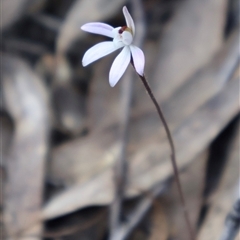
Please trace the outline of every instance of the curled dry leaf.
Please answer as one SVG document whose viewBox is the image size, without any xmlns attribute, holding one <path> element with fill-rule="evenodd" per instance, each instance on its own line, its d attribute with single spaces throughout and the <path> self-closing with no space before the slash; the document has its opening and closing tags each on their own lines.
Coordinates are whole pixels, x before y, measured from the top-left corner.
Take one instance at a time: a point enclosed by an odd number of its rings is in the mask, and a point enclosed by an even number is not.
<svg viewBox="0 0 240 240">
<path fill-rule="evenodd" d="M 194 112 L 174 133 L 174 138 L 177 152 L 179 169 L 184 167 L 211 142 L 222 129 L 239 111 L 238 100 L 239 94 L 238 85 L 238 81 L 235 80 L 228 83 L 226 87 L 216 96 Z M 158 137 L 152 137 L 151 142 L 147 145 L 143 143 L 135 154 L 131 157 L 129 173 L 130 174 L 126 193 L 128 197 L 137 195 L 142 191 L 147 190 L 155 183 L 164 180 L 172 174 L 172 168 L 169 159 L 169 147 L 167 142 L 161 142 L 161 149 Z M 65 214 L 80 208 L 92 205 L 98 205 L 107 204 L 111 202 L 113 198 L 113 188 L 114 186 L 112 181 L 113 177 L 112 169 L 109 168 L 87 182 L 82 184 L 78 184 L 54 198 L 45 206 L 42 213 L 44 218 L 51 218 Z"/>
<path fill-rule="evenodd" d="M 200 69 L 190 78 L 175 91 L 174 95 L 163 104 L 164 110 L 166 109 L 166 116 L 168 120 L 169 125 L 174 127 L 178 122 L 182 122 L 186 117 L 193 113 L 195 109 L 205 103 L 209 99 L 221 91 L 235 70 L 238 63 L 239 56 L 238 47 L 239 43 L 237 30 L 229 38 L 223 46 L 221 50 L 208 62 Z M 172 111 L 168 111 L 167 109 L 173 109 Z"/>
<path fill-rule="evenodd" d="M 68 143 L 58 147 L 53 151 L 52 156 L 52 161 L 50 161 L 48 176 L 49 179 L 53 180 L 53 182 L 59 182 L 64 184 L 70 186 L 78 182 L 84 183 L 88 181 L 95 176 L 96 176 L 105 170 L 110 168 L 114 162 L 116 157 L 119 152 L 119 144 L 117 141 L 117 132 L 114 136 L 111 131 L 103 132 L 92 134 L 84 139 L 76 140 L 74 142 Z"/>
<path fill-rule="evenodd" d="M 42 84 L 42 82 L 32 71 L 29 66 L 20 59 L 6 55 L 2 55 L 1 67 L 2 71 L 3 89 L 3 95 L 7 110 L 14 122 L 14 135 L 9 153 L 6 157 L 6 181 L 4 191 L 4 222 L 6 229 L 6 234 L 12 236 L 18 232 L 32 227 L 38 230 L 35 234 L 39 234 L 41 228 L 41 224 L 36 227 L 31 225 L 39 219 L 39 214 L 42 203 L 42 197 L 44 177 L 44 171 L 47 149 L 48 125 L 48 110 L 46 90 Z"/>
<path fill-rule="evenodd" d="M 105 0 L 76 0 L 69 11 L 63 24 L 60 31 L 57 41 L 57 52 L 62 53 L 66 52 L 72 43 L 79 37 L 84 35 L 84 31 L 80 31 L 80 26 L 88 22 L 94 22 L 101 20 L 105 20 L 110 17 L 114 15 L 120 8 L 124 4 L 125 0 L 117 0 L 113 1 Z"/>
</svg>

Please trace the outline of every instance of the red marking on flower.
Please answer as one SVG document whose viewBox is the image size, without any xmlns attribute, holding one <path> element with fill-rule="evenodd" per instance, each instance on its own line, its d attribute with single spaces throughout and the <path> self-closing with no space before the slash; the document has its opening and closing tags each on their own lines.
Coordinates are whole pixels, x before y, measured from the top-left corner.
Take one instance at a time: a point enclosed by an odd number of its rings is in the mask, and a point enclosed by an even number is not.
<svg viewBox="0 0 240 240">
<path fill-rule="evenodd" d="M 123 26 L 118 32 L 120 33 L 118 34 L 121 34 L 126 30 L 127 26 Z"/>
</svg>

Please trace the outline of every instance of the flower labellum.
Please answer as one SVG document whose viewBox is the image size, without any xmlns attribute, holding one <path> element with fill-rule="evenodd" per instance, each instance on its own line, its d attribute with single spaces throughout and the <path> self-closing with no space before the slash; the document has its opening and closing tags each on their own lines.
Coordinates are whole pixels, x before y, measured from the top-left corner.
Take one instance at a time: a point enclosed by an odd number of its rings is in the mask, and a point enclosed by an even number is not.
<svg viewBox="0 0 240 240">
<path fill-rule="evenodd" d="M 123 48 L 119 55 L 115 59 L 111 67 L 109 75 L 109 82 L 112 87 L 114 87 L 120 79 L 124 73 L 132 58 L 134 66 L 136 71 L 139 75 L 143 76 L 144 72 L 145 58 L 143 53 L 141 49 L 136 46 L 132 44 L 135 33 L 135 26 L 133 20 L 126 7 L 124 5 L 123 9 L 123 13 L 126 21 L 126 26 L 114 28 L 108 24 L 97 22 L 88 23 L 83 25 L 81 29 L 87 32 L 103 35 L 109 37 L 113 39 L 112 41 L 107 41 L 99 43 L 90 48 L 83 56 L 82 63 L 84 67 L 97 60 L 113 52 L 118 49 Z"/>
</svg>

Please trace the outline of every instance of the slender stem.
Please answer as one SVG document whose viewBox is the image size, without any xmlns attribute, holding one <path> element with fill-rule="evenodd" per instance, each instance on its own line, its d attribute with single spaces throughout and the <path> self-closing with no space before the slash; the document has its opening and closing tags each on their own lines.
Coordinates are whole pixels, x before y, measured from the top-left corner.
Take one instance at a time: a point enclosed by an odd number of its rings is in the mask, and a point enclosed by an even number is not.
<svg viewBox="0 0 240 240">
<path fill-rule="evenodd" d="M 190 221 L 188 213 L 186 206 L 185 200 L 180 181 L 178 168 L 177 167 L 175 149 L 173 139 L 170 131 L 165 118 L 161 109 L 160 106 L 156 100 L 152 91 L 144 75 L 143 76 L 139 75 L 139 76 L 143 83 L 146 90 L 157 110 L 159 116 L 164 126 L 168 139 L 171 149 L 171 160 L 174 172 L 174 174 L 181 201 L 182 207 L 183 205 L 183 210 L 186 223 L 189 232 L 190 238 L 192 240 L 194 240 L 195 239 L 193 231 L 191 227 Z"/>
</svg>

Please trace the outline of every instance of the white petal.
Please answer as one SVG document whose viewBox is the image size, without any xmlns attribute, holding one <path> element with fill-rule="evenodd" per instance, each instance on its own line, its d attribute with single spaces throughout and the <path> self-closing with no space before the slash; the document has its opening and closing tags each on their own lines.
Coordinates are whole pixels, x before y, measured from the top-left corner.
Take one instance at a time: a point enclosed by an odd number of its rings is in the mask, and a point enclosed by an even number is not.
<svg viewBox="0 0 240 240">
<path fill-rule="evenodd" d="M 131 52 L 134 65 L 134 66 L 136 70 L 139 75 L 143 76 L 144 72 L 145 58 L 143 51 L 139 48 L 133 45 L 130 45 Z"/>
<path fill-rule="evenodd" d="M 125 18 L 126 24 L 127 22 L 127 27 L 129 27 L 132 31 L 134 36 L 135 34 L 135 27 L 134 22 L 131 16 L 126 7 L 125 5 L 123 8 L 123 13 Z"/>
<path fill-rule="evenodd" d="M 84 31 L 96 34 L 98 34 L 113 38 L 113 32 L 111 32 L 115 29 L 113 27 L 107 24 L 98 22 L 91 22 L 93 23 L 88 23 L 83 25 L 83 26 L 80 28 Z"/>
<path fill-rule="evenodd" d="M 112 41 L 105 41 L 107 42 L 102 42 L 95 45 L 88 50 L 87 51 L 84 55 L 82 61 L 82 63 L 84 67 L 93 62 L 111 53 L 121 47 L 116 47 Z"/>
<path fill-rule="evenodd" d="M 125 46 L 118 56 L 115 59 L 111 67 L 109 75 L 109 82 L 112 88 L 113 87 L 117 84 L 117 83 L 124 73 L 130 61 L 131 56 L 130 49 L 128 46 Z"/>
</svg>

